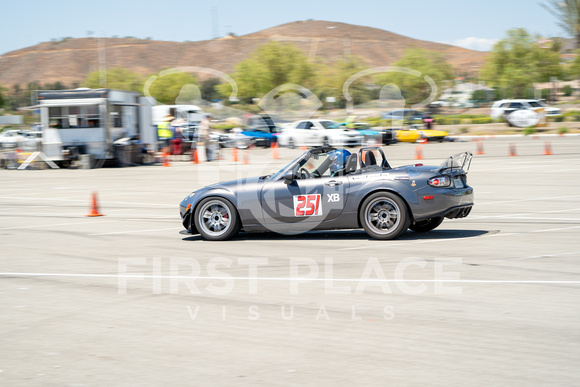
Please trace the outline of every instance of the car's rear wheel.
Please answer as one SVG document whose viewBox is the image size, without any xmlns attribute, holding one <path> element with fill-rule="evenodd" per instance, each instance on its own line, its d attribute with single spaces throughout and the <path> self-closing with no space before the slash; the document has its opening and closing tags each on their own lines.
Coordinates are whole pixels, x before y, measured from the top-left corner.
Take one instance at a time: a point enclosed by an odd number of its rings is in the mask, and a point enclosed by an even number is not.
<svg viewBox="0 0 580 387">
<path fill-rule="evenodd" d="M 439 226 L 443 221 L 445 217 L 432 217 L 434 218 L 429 218 L 415 223 L 409 226 L 409 229 L 416 232 L 427 232 L 432 230 Z"/>
<path fill-rule="evenodd" d="M 197 207 L 194 216 L 195 225 L 202 237 L 207 240 L 216 241 L 228 240 L 234 237 L 240 231 L 240 220 L 236 208 L 231 202 L 226 199 L 215 197 L 205 198 Z"/>
<path fill-rule="evenodd" d="M 373 238 L 385 240 L 394 239 L 403 234 L 408 228 L 410 223 L 410 219 L 407 208 L 402 199 L 392 193 L 384 192 L 379 192 L 369 196 L 363 203 L 359 216 L 360 222 L 367 234 Z"/>
</svg>

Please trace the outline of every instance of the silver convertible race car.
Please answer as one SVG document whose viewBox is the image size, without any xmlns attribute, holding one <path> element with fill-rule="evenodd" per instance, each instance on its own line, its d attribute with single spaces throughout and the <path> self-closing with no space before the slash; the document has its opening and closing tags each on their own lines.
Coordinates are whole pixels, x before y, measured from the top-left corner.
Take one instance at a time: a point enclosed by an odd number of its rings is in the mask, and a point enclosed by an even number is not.
<svg viewBox="0 0 580 387">
<path fill-rule="evenodd" d="M 206 240 L 226 240 L 232 238 L 241 230 L 248 232 L 266 232 L 271 231 L 284 234 L 295 234 L 315 230 L 348 229 L 362 228 L 373 238 L 386 240 L 397 238 L 409 229 L 418 232 L 427 232 L 439 226 L 444 218 L 465 218 L 472 210 L 474 194 L 466 179 L 472 156 L 469 151 L 448 157 L 441 166 L 428 166 L 418 164 L 391 168 L 380 146 L 361 148 L 358 153 L 351 154 L 348 150 L 323 147 L 309 150 L 277 172 L 269 175 L 232 181 L 208 186 L 189 194 L 180 204 L 180 213 L 183 225 L 191 234 L 200 234 Z"/>
</svg>

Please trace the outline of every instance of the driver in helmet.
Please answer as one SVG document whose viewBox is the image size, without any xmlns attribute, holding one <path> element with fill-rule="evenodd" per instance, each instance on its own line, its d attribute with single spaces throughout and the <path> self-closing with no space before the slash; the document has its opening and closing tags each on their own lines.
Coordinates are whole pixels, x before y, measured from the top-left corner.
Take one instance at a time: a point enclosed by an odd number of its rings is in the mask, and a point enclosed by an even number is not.
<svg viewBox="0 0 580 387">
<path fill-rule="evenodd" d="M 344 169 L 346 165 L 348 158 L 351 154 L 348 150 L 342 149 L 338 149 L 328 153 L 328 158 L 332 161 L 329 168 L 330 170 L 331 176 L 334 176 L 336 172 Z"/>
</svg>

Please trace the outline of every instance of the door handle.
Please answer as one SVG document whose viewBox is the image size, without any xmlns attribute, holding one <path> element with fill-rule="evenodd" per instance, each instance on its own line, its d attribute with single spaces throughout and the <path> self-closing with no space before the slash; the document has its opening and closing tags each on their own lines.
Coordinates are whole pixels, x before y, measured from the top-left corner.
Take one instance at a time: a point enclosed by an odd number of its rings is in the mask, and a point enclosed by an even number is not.
<svg viewBox="0 0 580 387">
<path fill-rule="evenodd" d="M 329 181 L 323 184 L 330 187 L 334 187 L 335 185 L 339 185 L 343 184 L 342 181 L 333 180 Z"/>
</svg>

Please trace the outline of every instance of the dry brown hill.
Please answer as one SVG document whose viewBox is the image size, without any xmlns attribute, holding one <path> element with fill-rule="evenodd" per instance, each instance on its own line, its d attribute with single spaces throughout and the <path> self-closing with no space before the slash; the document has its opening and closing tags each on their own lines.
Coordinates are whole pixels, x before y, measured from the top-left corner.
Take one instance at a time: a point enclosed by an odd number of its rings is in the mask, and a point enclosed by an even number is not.
<svg viewBox="0 0 580 387">
<path fill-rule="evenodd" d="M 258 46 L 271 40 L 291 41 L 312 57 L 317 56 L 333 62 L 349 53 L 363 58 L 370 67 L 390 65 L 402 56 L 407 47 L 418 47 L 441 52 L 454 67 L 467 72 L 473 72 L 474 65 L 480 68 L 487 54 L 454 46 L 413 39 L 380 29 L 327 21 L 302 21 L 289 23 L 243 36 L 193 42 L 178 42 L 158 41 L 124 38 L 104 38 L 107 67 L 124 67 L 144 75 L 157 72 L 164 68 L 182 66 L 202 66 L 228 73 L 232 72 L 235 65 L 250 55 Z M 59 81 L 67 85 L 82 81 L 88 73 L 98 69 L 98 38 L 80 38 L 53 42 L 46 42 L 30 47 L 10 52 L 0 56 L 0 84 L 11 86 L 15 84 L 25 85 L 29 82 L 51 83 Z"/>
</svg>

